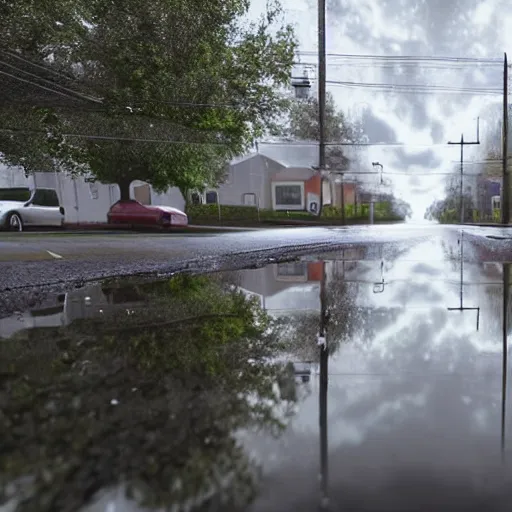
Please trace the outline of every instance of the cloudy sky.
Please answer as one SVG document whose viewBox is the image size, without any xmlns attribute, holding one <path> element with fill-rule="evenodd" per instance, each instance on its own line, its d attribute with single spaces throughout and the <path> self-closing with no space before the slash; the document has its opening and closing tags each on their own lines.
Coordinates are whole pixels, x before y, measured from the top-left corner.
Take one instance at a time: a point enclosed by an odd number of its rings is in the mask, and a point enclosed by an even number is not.
<svg viewBox="0 0 512 512">
<path fill-rule="evenodd" d="M 476 118 L 480 115 L 482 140 L 488 135 L 496 121 L 496 106 L 501 103 L 502 63 L 503 52 L 512 47 L 512 3 L 502 0 L 327 0 L 327 70 L 328 90 L 332 92 L 338 104 L 349 116 L 362 118 L 371 143 L 406 143 L 405 147 L 381 146 L 359 151 L 361 170 L 371 170 L 371 162 L 377 160 L 382 163 L 397 193 L 412 204 L 416 218 L 421 218 L 432 200 L 443 195 L 443 173 L 451 172 L 460 155 L 459 146 L 445 147 L 447 140 L 459 141 L 462 131 L 468 141 L 476 139 Z M 300 45 L 302 62 L 315 64 L 317 56 L 316 5 L 315 0 L 282 0 L 287 21 L 294 24 Z M 485 147 L 466 148 L 466 160 L 480 161 L 485 157 Z M 253 13 L 261 12 L 267 0 L 253 0 Z M 359 55 L 394 56 L 396 59 L 356 57 Z M 385 84 L 401 86 L 396 89 L 377 87 L 373 84 Z M 466 172 L 478 172 L 478 166 L 467 164 Z M 428 56 L 452 59 L 444 60 L 423 59 Z M 351 82 L 357 85 L 338 84 L 334 82 Z M 470 62 L 456 59 L 480 59 Z"/>
</svg>

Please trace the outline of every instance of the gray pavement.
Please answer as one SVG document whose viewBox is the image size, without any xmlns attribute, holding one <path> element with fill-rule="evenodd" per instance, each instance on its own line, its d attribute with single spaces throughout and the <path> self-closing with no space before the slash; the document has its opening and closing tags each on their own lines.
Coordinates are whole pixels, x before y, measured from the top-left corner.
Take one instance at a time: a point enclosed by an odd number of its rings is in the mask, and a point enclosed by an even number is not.
<svg viewBox="0 0 512 512">
<path fill-rule="evenodd" d="M 180 271 L 209 271 L 262 265 L 270 262 L 316 252 L 337 250 L 344 247 L 363 244 L 386 250 L 417 243 L 421 240 L 436 237 L 456 241 L 461 226 L 451 226 L 402 224 L 403 225 L 281 229 L 202 235 L 120 233 L 58 234 L 0 234 L 0 315 L 11 314 L 35 302 L 43 301 L 48 294 L 58 293 L 106 278 L 133 275 L 145 277 L 165 276 Z M 488 248 L 495 261 L 512 260 L 512 228 L 498 228 L 464 227 L 465 235 L 476 244 Z M 467 251 L 468 258 L 472 251 Z"/>
</svg>

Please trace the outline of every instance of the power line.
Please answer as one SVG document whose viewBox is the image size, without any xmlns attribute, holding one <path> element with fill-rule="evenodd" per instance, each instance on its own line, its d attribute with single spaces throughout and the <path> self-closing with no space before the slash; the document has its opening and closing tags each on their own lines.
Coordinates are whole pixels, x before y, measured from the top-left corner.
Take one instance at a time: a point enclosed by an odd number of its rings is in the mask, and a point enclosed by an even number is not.
<svg viewBox="0 0 512 512">
<path fill-rule="evenodd" d="M 427 60 L 425 63 L 410 61 L 393 62 L 379 61 L 365 61 L 359 62 L 348 60 L 345 62 L 329 62 L 328 64 L 331 68 L 342 67 L 373 69 L 373 68 L 396 70 L 400 68 L 411 69 L 415 70 L 422 64 L 420 69 L 454 71 L 463 71 L 465 67 L 469 67 L 479 69 L 498 69 L 495 63 L 480 62 L 478 63 L 458 63 L 458 64 L 446 62 L 447 63 L 440 62 L 436 64 L 429 64 Z M 309 62 L 293 62 L 294 65 L 299 66 L 315 68 L 317 63 Z"/>
<path fill-rule="evenodd" d="M 0 64 L 2 64 L 15 70 L 16 71 L 20 72 L 54 86 L 59 87 L 64 90 L 75 95 L 81 99 L 87 100 L 92 102 L 101 104 L 102 102 L 100 99 L 94 98 L 73 90 L 54 82 L 41 77 L 37 75 L 21 69 L 15 66 L 4 61 L 0 60 Z M 38 87 L 41 85 L 34 82 L 26 81 L 29 83 Z M 58 93 L 59 91 L 52 89 L 53 92 Z M 20 77 L 16 77 L 16 79 L 20 79 Z"/>
<path fill-rule="evenodd" d="M 426 85 L 417 85 L 377 83 L 354 82 L 342 81 L 328 81 L 329 84 L 337 86 L 348 87 L 368 88 L 378 90 L 382 92 L 421 93 L 440 93 L 463 94 L 486 95 L 502 95 L 503 91 L 499 89 L 471 88 L 459 88 L 446 86 Z"/>
<path fill-rule="evenodd" d="M 31 81 L 6 72 L 0 70 L 0 74 L 4 75 L 8 77 L 19 81 L 25 83 L 29 84 L 51 93 L 75 100 L 77 100 L 77 96 L 72 96 L 66 93 L 49 88 Z"/>
<path fill-rule="evenodd" d="M 327 53 L 326 56 L 333 58 L 368 60 L 403 61 L 436 62 L 467 63 L 489 63 L 503 65 L 503 58 L 484 58 L 462 57 L 438 56 L 420 56 L 404 55 L 402 56 L 394 55 L 360 54 Z M 312 51 L 298 51 L 297 55 L 305 55 L 316 56 L 318 52 Z"/>
<path fill-rule="evenodd" d="M 401 84 L 383 83 L 361 82 L 355 82 L 331 80 L 327 80 L 326 83 L 333 85 L 338 85 L 350 87 L 366 87 L 383 89 L 396 90 L 403 92 L 402 89 L 406 92 L 443 92 L 464 93 L 485 94 L 489 93 L 502 95 L 503 93 L 502 89 L 480 88 L 472 88 L 456 87 L 431 84 Z M 291 79 L 303 79 L 303 77 L 292 76 Z"/>
<path fill-rule="evenodd" d="M 421 148 L 440 147 L 449 147 L 448 143 L 420 144 L 413 144 L 398 142 L 361 143 L 353 142 L 325 142 L 326 146 L 346 146 L 369 147 L 379 146 L 388 147 L 392 147 L 396 146 L 401 147 Z M 258 145 L 293 146 L 305 146 L 314 147 L 319 145 L 319 142 L 291 141 L 258 141 Z"/>
<path fill-rule="evenodd" d="M 4 54 L 17 59 L 47 72 L 49 72 L 61 77 L 65 78 L 67 80 L 75 81 L 76 79 L 61 72 L 59 72 L 49 67 L 38 64 L 31 61 L 16 54 L 16 53 L 4 50 L 0 50 Z"/>
<path fill-rule="evenodd" d="M 126 107 L 127 109 L 134 105 L 159 104 L 163 104 L 171 106 L 209 108 L 240 108 L 240 105 L 225 103 L 214 103 L 176 102 L 161 100 L 150 100 L 137 101 Z M 53 81 L 44 78 L 38 75 L 31 73 L 6 62 L 0 60 L 0 64 L 7 66 L 17 71 L 42 81 L 55 87 L 58 87 L 85 100 L 91 101 L 100 104 L 104 103 L 101 99 L 92 97 L 61 85 Z M 37 87 L 42 88 L 47 91 L 62 95 L 63 93 L 55 89 L 46 88 L 42 85 L 5 72 L 1 73 L 12 78 Z M 3 53 L 21 60 L 46 71 L 50 71 L 69 79 L 64 75 L 55 71 L 39 65 L 18 56 L 10 52 L 0 50 Z"/>
<path fill-rule="evenodd" d="M 154 139 L 136 138 L 124 137 L 108 136 L 84 134 L 68 133 L 62 133 L 61 136 L 71 138 L 81 138 L 93 140 L 102 140 L 126 142 L 136 142 L 161 143 L 187 145 L 203 145 L 224 146 L 228 143 L 219 141 L 211 142 L 204 142 L 184 141 L 161 139 Z M 0 133 L 29 134 L 47 135 L 47 132 L 43 130 L 30 130 L 10 128 L 0 128 Z"/>
</svg>

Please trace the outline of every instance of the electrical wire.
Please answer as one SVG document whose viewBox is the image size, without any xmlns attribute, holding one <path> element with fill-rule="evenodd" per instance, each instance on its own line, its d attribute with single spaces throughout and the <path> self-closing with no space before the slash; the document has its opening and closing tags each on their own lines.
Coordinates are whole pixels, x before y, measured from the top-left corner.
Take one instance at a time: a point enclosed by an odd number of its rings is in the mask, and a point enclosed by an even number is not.
<svg viewBox="0 0 512 512">
<path fill-rule="evenodd" d="M 400 56 L 396 55 L 360 54 L 359 54 L 326 53 L 326 57 L 334 58 L 362 60 L 408 61 L 427 62 L 440 62 L 463 63 L 484 63 L 503 64 L 503 58 L 485 58 L 463 57 L 437 56 L 420 56 L 404 55 Z M 301 51 L 303 50 L 297 52 L 298 55 L 310 55 L 317 56 L 319 52 L 313 51 Z"/>
<path fill-rule="evenodd" d="M 65 74 L 49 67 L 41 65 L 20 56 L 14 52 L 9 51 L 5 50 L 0 50 L 4 54 L 21 61 L 31 65 L 44 71 L 52 73 L 67 80 L 73 81 L 77 80 L 71 76 Z"/>
<path fill-rule="evenodd" d="M 375 83 L 358 82 L 338 81 L 327 81 L 328 84 L 336 86 L 366 88 L 378 90 L 384 92 L 417 93 L 439 93 L 462 94 L 485 95 L 503 95 L 503 91 L 501 89 L 471 88 L 459 88 L 446 86 L 430 85 L 413 85 L 401 84 Z"/>
<path fill-rule="evenodd" d="M 31 81 L 6 72 L 0 70 L 0 74 L 27 84 L 32 85 L 46 91 L 71 99 L 75 100 L 79 99 L 75 96 L 72 96 L 66 93 L 49 88 Z"/>
<path fill-rule="evenodd" d="M 85 95 L 54 82 L 46 79 L 37 75 L 21 69 L 15 66 L 4 61 L 0 60 L 0 64 L 2 64 L 16 71 L 27 75 L 42 81 L 46 83 L 55 87 L 58 87 L 72 94 L 77 96 L 78 98 L 100 104 L 103 102 L 100 99 Z M 38 87 L 41 85 L 34 82 L 27 81 L 27 83 L 34 85 Z M 58 90 L 52 89 L 53 92 L 58 93 Z M 16 79 L 20 79 L 20 77 L 16 77 Z"/>
<path fill-rule="evenodd" d="M 355 142 L 326 142 L 325 146 L 344 146 L 367 147 L 373 147 L 377 146 L 388 147 L 402 147 L 419 148 L 442 147 L 450 147 L 450 145 L 446 143 L 420 144 L 413 144 L 398 142 L 361 143 Z M 258 145 L 290 146 L 299 146 L 310 147 L 319 146 L 319 142 L 291 141 L 258 141 Z"/>
<path fill-rule="evenodd" d="M 178 144 L 183 145 L 199 145 L 222 146 L 228 145 L 226 142 L 213 141 L 209 142 L 169 140 L 165 139 L 151 139 L 139 138 L 123 137 L 109 136 L 85 134 L 69 133 L 61 133 L 62 137 L 75 138 L 81 138 L 93 140 L 106 140 L 110 141 L 133 142 Z M 27 134 L 34 134 L 45 135 L 48 133 L 43 130 L 32 130 L 9 128 L 0 128 L 0 133 Z"/>
</svg>

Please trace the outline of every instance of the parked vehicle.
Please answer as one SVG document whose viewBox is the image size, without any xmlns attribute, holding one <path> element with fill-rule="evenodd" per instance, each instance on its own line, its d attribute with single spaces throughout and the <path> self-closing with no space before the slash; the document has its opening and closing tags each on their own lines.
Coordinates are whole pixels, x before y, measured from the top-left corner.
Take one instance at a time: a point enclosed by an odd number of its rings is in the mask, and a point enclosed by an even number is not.
<svg viewBox="0 0 512 512">
<path fill-rule="evenodd" d="M 108 224 L 127 224 L 135 226 L 148 226 L 166 228 L 188 226 L 188 218 L 185 213 L 175 208 L 167 206 L 148 205 L 144 205 L 135 200 L 121 200 L 114 204 L 110 209 L 107 215 Z"/>
<path fill-rule="evenodd" d="M 60 205 L 58 195 L 54 189 L 44 188 L 38 188 L 31 190 L 28 188 L 2 188 L 0 191 L 0 229 L 12 231 L 22 231 L 26 228 L 33 227 L 62 227 L 64 222 L 64 208 Z"/>
</svg>

